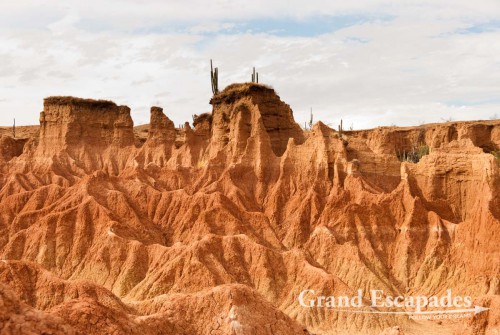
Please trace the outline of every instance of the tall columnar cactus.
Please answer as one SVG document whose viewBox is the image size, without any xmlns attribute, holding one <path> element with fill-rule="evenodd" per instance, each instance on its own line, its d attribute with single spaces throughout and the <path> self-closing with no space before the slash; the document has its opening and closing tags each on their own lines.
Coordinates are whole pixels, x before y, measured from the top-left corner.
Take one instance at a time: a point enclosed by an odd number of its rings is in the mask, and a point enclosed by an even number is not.
<svg viewBox="0 0 500 335">
<path fill-rule="evenodd" d="M 15 128 L 16 126 L 15 121 L 15 117 L 14 119 L 12 131 L 13 133 L 13 138 L 17 137 L 16 136 L 16 132 Z"/>
<path fill-rule="evenodd" d="M 255 67 L 253 67 L 253 72 L 251 77 L 252 79 L 252 83 L 258 83 L 259 81 L 258 76 L 258 72 L 255 71 Z"/>
<path fill-rule="evenodd" d="M 210 60 L 211 68 L 211 79 L 212 91 L 214 95 L 218 93 L 219 93 L 218 86 L 218 69 L 216 66 L 215 70 L 213 67 L 212 60 Z"/>
<path fill-rule="evenodd" d="M 338 127 L 339 137 L 342 137 L 343 129 L 343 123 L 342 118 L 340 124 Z"/>
</svg>

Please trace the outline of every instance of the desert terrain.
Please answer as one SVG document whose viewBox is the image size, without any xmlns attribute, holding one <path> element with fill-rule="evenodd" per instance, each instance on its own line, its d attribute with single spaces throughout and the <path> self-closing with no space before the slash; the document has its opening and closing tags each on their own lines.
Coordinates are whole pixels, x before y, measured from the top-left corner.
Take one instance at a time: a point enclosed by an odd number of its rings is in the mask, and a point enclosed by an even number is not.
<svg viewBox="0 0 500 335">
<path fill-rule="evenodd" d="M 150 124 L 134 127 L 129 108 L 107 101 L 54 96 L 44 99 L 39 125 L 16 128 L 16 138 L 8 126 L 0 128 L 0 334 L 264 335 L 345 334 L 389 335 L 408 334 L 496 335 L 500 334 L 500 120 L 435 123 L 412 127 L 387 127 L 349 131 L 318 122 L 305 131 L 296 123 L 291 108 L 268 86 L 247 83 L 231 85 L 211 98 L 212 112 L 195 116 L 193 121 L 178 129 L 168 117 L 168 108 L 152 107 Z M 394 295 L 444 295 L 449 288 L 456 294 L 472 296 L 475 304 L 490 309 L 460 320 L 413 320 L 402 314 L 363 314 L 300 306 L 298 299 L 301 290 L 313 289 L 329 295 L 354 294 L 375 289 Z"/>
</svg>

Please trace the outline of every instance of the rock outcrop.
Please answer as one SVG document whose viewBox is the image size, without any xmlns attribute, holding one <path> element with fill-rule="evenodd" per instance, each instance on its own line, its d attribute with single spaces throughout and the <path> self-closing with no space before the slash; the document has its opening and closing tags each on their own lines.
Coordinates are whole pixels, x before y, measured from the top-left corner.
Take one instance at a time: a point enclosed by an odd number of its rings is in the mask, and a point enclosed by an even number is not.
<svg viewBox="0 0 500 335">
<path fill-rule="evenodd" d="M 173 122 L 163 113 L 163 109 L 160 107 L 151 107 L 151 112 L 150 123 L 147 141 L 144 144 L 141 151 L 136 159 L 141 162 L 141 164 L 146 166 L 151 163 L 152 163 L 158 166 L 164 166 L 171 156 L 176 139 L 176 130 Z"/>
<path fill-rule="evenodd" d="M 44 100 L 44 109 L 40 114 L 40 132 L 39 141 L 33 160 L 34 164 L 50 161 L 55 165 L 57 169 L 67 170 L 67 174 L 84 175 L 96 170 L 104 170 L 115 175 L 122 170 L 129 161 L 129 151 L 124 148 L 134 148 L 133 122 L 130 115 L 130 109 L 126 106 L 118 106 L 110 101 L 100 100 L 82 99 L 71 97 L 49 97 Z"/>
<path fill-rule="evenodd" d="M 23 148 L 26 143 L 26 139 L 17 139 L 3 134 L 0 138 L 0 164 L 10 161 L 13 158 L 18 156 L 22 154 Z"/>
<path fill-rule="evenodd" d="M 77 331 L 69 325 L 64 322 L 64 320 L 53 315 L 36 310 L 19 300 L 9 287 L 2 284 L 0 286 L 0 333 L 12 335 L 39 334 L 70 335 L 80 335 Z"/>
<path fill-rule="evenodd" d="M 4 333 L 127 334 L 284 334 L 418 334 L 425 333 L 466 335 L 492 334 L 498 327 L 500 292 L 500 162 L 491 152 L 500 151 L 500 121 L 455 122 L 404 128 L 381 128 L 339 133 L 319 121 L 310 131 L 304 131 L 295 123 L 291 109 L 271 88 L 256 84 L 234 84 L 212 98 L 212 112 L 194 116 L 193 122 L 177 129 L 160 107 L 152 107 L 150 126 L 141 126 L 140 137 L 134 131 L 129 108 L 109 102 L 63 97 L 46 98 L 40 120 L 40 131 L 20 140 L 3 134 L 0 155 L 0 272 L 1 291 L 0 328 Z M 300 306 L 298 299 L 300 292 L 311 288 L 325 295 L 355 295 L 360 288 L 366 300 L 371 290 L 383 290 L 386 295 L 442 295 L 450 288 L 457 295 L 474 297 L 476 305 L 492 308 L 475 316 L 451 322 L 410 320 L 406 315 L 366 314 Z"/>
<path fill-rule="evenodd" d="M 100 100 L 82 99 L 71 97 L 49 97 L 44 100 L 44 109 L 40 114 L 40 143 L 38 149 L 44 153 L 49 154 L 76 146 L 82 145 L 107 148 L 111 145 L 115 145 L 121 147 L 133 145 L 133 124 L 130 114 L 130 109 L 125 106 L 118 106 L 110 101 Z"/>
</svg>

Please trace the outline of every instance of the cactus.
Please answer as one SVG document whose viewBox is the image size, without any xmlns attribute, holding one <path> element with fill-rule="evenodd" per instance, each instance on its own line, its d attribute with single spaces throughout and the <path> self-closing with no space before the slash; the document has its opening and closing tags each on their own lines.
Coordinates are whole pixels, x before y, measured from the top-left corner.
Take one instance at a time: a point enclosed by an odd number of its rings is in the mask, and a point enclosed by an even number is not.
<svg viewBox="0 0 500 335">
<path fill-rule="evenodd" d="M 422 157 L 427 155 L 430 153 L 430 149 L 428 145 L 427 146 L 424 142 L 420 142 L 413 145 L 410 151 L 402 150 L 401 152 L 399 149 L 395 152 L 398 158 L 401 162 L 405 162 L 418 163 L 422 158 Z"/>
<path fill-rule="evenodd" d="M 211 79 L 212 91 L 214 95 L 218 93 L 219 93 L 218 86 L 218 69 L 216 66 L 215 70 L 213 67 L 212 60 L 210 60 L 211 70 Z"/>
<path fill-rule="evenodd" d="M 313 123 L 313 118 L 312 107 L 310 110 L 310 115 L 309 128 L 312 129 Z"/>
<path fill-rule="evenodd" d="M 15 127 L 16 127 L 15 123 L 15 119 L 14 117 L 13 128 L 12 127 L 13 134 L 13 138 L 17 137 L 16 136 L 16 134 Z"/>
<path fill-rule="evenodd" d="M 259 81 L 258 76 L 258 72 L 255 71 L 255 67 L 253 67 L 253 72 L 251 76 L 251 79 L 252 83 L 258 83 Z"/>
<path fill-rule="evenodd" d="M 338 127 L 339 137 L 342 137 L 343 129 L 343 120 L 341 119 L 340 125 Z"/>
</svg>

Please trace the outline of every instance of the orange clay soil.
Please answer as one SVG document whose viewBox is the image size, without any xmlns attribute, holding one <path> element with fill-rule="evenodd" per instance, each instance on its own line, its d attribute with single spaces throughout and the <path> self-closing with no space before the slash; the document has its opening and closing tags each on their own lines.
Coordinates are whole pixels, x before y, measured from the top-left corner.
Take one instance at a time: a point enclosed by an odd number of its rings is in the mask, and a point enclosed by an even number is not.
<svg viewBox="0 0 500 335">
<path fill-rule="evenodd" d="M 19 127 L 14 139 L 10 127 L 0 128 L 0 334 L 187 334 L 191 335 L 332 334 L 416 334 L 497 335 L 500 324 L 500 172 L 498 160 L 490 152 L 500 149 L 500 121 L 454 122 L 405 128 L 389 127 L 339 133 L 319 122 L 307 133 L 295 123 L 292 111 L 268 86 L 236 83 L 212 98 L 213 114 L 196 116 L 193 129 L 188 123 L 177 129 L 158 106 L 151 109 L 151 125 L 134 128 L 129 108 L 109 102 L 63 97 L 46 98 L 38 127 Z M 297 300 L 301 290 L 313 289 L 325 295 L 354 295 L 361 288 L 367 300 L 370 290 L 382 290 L 389 295 L 444 295 L 449 288 L 457 295 L 472 296 L 476 305 L 492 308 L 473 317 L 454 321 L 414 321 L 403 315 L 349 313 L 321 308 L 303 308 Z M 427 153 L 417 162 L 401 161 L 415 146 Z"/>
</svg>

